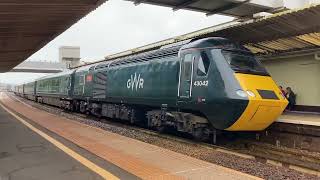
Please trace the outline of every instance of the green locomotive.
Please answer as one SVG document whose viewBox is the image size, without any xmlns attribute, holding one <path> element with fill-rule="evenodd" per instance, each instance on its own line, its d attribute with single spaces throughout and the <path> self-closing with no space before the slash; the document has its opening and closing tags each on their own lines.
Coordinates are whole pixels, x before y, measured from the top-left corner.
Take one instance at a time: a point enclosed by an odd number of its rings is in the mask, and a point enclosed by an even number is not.
<svg viewBox="0 0 320 180">
<path fill-rule="evenodd" d="M 226 39 L 213 37 L 211 38 L 189 40 L 155 50 L 118 58 L 95 65 L 81 67 L 77 69 L 36 80 L 35 97 L 38 101 L 85 113 L 89 112 L 98 116 L 121 119 L 133 123 L 143 123 L 149 127 L 159 129 L 171 127 L 179 131 L 189 133 L 199 138 L 209 135 L 215 130 L 240 131 L 257 131 L 265 129 L 281 114 L 287 105 L 287 101 L 265 69 L 249 50 Z"/>
</svg>

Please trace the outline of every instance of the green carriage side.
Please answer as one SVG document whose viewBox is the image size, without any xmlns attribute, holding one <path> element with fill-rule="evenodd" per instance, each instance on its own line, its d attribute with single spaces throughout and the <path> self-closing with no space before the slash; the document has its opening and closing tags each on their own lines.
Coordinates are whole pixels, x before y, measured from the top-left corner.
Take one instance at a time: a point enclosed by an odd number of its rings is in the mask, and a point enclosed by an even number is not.
<svg viewBox="0 0 320 180">
<path fill-rule="evenodd" d="M 69 108 L 74 110 L 77 111 L 83 112 L 83 113 L 87 111 L 87 106 L 86 106 L 89 100 L 92 96 L 92 83 L 93 77 L 92 72 L 94 68 L 94 66 L 86 66 L 78 68 L 74 71 L 72 82 L 73 86 L 72 99 L 72 104 L 70 104 Z"/>
<path fill-rule="evenodd" d="M 74 70 L 69 70 L 64 72 L 51 75 L 38 79 L 36 85 L 36 91 L 37 101 L 39 102 L 48 104 L 56 106 L 61 106 L 62 101 L 70 99 L 72 94 L 72 83 L 71 83 Z"/>
<path fill-rule="evenodd" d="M 19 85 L 17 85 L 16 88 L 16 94 L 22 97 L 23 97 L 23 86 L 25 85 L 21 84 Z"/>
<path fill-rule="evenodd" d="M 32 81 L 34 82 L 25 83 L 24 86 L 24 97 L 31 100 L 36 100 L 35 92 L 36 82 L 37 81 Z"/>
<path fill-rule="evenodd" d="M 106 72 L 107 79 L 106 94 L 106 98 L 109 102 L 133 104 L 159 107 L 163 104 L 166 104 L 171 107 L 176 106 L 177 95 L 179 66 L 177 56 L 171 55 L 152 59 L 149 61 L 138 62 L 134 63 L 122 64 L 116 62 L 111 64 L 109 68 Z"/>
<path fill-rule="evenodd" d="M 73 86 L 73 92 L 72 97 L 73 95 L 74 100 L 85 100 L 91 97 L 92 95 L 92 83 L 91 85 L 92 79 L 93 78 L 91 74 L 92 73 L 90 73 L 93 67 L 88 66 L 84 66 L 77 69 L 76 70 L 74 73 Z"/>
</svg>

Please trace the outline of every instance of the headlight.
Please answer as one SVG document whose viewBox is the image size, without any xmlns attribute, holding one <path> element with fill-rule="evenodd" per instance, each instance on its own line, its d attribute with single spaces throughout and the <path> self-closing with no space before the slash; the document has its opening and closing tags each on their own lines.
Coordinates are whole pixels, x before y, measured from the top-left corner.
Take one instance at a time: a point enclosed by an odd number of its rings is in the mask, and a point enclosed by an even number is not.
<svg viewBox="0 0 320 180">
<path fill-rule="evenodd" d="M 239 95 L 241 97 L 247 97 L 248 96 L 246 92 L 242 90 L 238 90 L 236 91 L 237 95 Z"/>
<path fill-rule="evenodd" d="M 253 92 L 249 90 L 246 91 L 249 96 L 254 97 L 255 97 L 255 96 L 254 92 Z"/>
</svg>

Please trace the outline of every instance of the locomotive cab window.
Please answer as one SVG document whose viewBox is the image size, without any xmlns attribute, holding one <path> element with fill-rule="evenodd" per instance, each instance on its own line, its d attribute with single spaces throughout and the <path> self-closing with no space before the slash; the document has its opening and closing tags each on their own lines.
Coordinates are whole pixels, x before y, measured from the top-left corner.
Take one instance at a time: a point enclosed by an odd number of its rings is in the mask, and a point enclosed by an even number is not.
<svg viewBox="0 0 320 180">
<path fill-rule="evenodd" d="M 197 71 L 197 75 L 200 76 L 205 76 L 207 75 L 210 63 L 209 59 L 205 53 L 206 52 L 201 52 L 200 56 L 198 60 Z"/>
<path fill-rule="evenodd" d="M 240 51 L 222 50 L 222 53 L 225 58 L 233 70 L 237 72 L 252 74 L 265 75 L 269 75 L 267 71 L 255 57 L 252 53 L 248 52 Z"/>
</svg>

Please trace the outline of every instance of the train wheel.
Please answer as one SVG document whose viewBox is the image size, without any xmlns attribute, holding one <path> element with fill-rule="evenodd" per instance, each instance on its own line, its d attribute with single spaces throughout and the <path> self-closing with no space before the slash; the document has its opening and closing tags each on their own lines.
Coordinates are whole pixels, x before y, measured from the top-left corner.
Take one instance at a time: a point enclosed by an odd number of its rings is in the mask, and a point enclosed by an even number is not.
<svg viewBox="0 0 320 180">
<path fill-rule="evenodd" d="M 79 107 L 79 109 L 81 113 L 84 113 L 88 112 L 86 108 L 86 106 L 85 102 L 81 101 Z"/>
<path fill-rule="evenodd" d="M 74 102 L 73 100 L 71 105 L 72 107 L 72 111 L 75 112 L 79 112 L 79 105 L 77 101 L 75 99 Z"/>
<path fill-rule="evenodd" d="M 193 134 L 194 139 L 197 141 L 204 141 L 205 139 L 203 131 L 203 128 L 194 128 L 193 131 L 192 136 Z"/>
<path fill-rule="evenodd" d="M 71 102 L 70 107 L 70 111 L 73 112 L 74 112 L 75 109 L 73 104 Z"/>
</svg>

